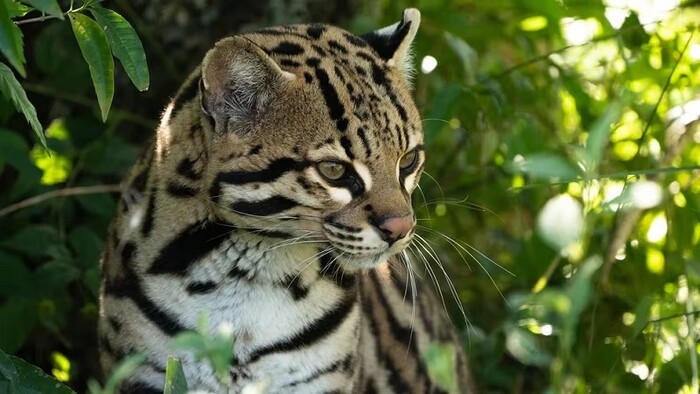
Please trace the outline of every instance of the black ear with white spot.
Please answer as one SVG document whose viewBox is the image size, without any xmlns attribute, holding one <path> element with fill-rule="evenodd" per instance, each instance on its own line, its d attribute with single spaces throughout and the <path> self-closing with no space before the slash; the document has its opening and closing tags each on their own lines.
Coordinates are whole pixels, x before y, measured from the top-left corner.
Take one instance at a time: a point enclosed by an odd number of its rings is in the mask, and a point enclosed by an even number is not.
<svg viewBox="0 0 700 394">
<path fill-rule="evenodd" d="M 203 61 L 201 86 L 202 94 L 202 110 L 214 119 L 216 132 L 229 132 L 246 133 L 252 128 L 256 121 L 268 108 L 271 102 L 295 76 L 282 70 L 264 51 L 250 40 L 240 37 L 228 37 L 218 42 L 206 55 Z"/>
<path fill-rule="evenodd" d="M 401 21 L 394 24 L 361 36 L 382 58 L 386 60 L 389 66 L 400 67 L 408 77 L 412 74 L 410 46 L 417 32 L 420 22 L 420 12 L 416 9 L 410 8 L 405 10 Z"/>
</svg>

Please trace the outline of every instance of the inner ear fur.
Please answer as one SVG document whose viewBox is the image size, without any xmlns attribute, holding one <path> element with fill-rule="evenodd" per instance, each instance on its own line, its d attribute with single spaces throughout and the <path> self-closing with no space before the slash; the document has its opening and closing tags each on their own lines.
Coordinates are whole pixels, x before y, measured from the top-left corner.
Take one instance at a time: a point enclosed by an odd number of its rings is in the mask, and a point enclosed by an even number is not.
<svg viewBox="0 0 700 394">
<path fill-rule="evenodd" d="M 286 85 L 295 78 L 293 74 L 284 71 L 258 46 L 248 39 L 236 36 L 226 38 L 218 42 L 206 55 L 202 64 L 201 103 L 203 111 L 213 118 L 217 132 L 233 132 L 242 133 L 249 132 L 254 126 L 256 121 L 267 109 L 275 97 L 280 94 Z"/>
<path fill-rule="evenodd" d="M 365 34 L 361 36 L 377 53 L 380 57 L 387 61 L 388 65 L 402 69 L 408 79 L 413 73 L 413 69 L 411 63 L 412 58 L 410 50 L 410 47 L 415 37 L 420 24 L 420 12 L 414 8 L 404 10 L 401 21 L 394 24 Z"/>
</svg>

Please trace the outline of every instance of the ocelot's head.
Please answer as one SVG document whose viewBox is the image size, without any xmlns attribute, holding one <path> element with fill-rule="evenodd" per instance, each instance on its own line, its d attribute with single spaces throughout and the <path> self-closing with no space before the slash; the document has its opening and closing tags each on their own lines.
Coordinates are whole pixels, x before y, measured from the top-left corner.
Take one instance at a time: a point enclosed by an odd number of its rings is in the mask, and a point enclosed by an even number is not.
<svg viewBox="0 0 700 394">
<path fill-rule="evenodd" d="M 211 183 L 210 195 L 219 216 L 240 227 L 278 237 L 297 239 L 300 244 L 316 243 L 333 255 L 347 268 L 372 267 L 406 247 L 413 236 L 415 221 L 410 198 L 418 183 L 424 164 L 423 133 L 419 114 L 411 97 L 409 81 L 409 47 L 419 25 L 420 13 L 409 8 L 398 23 L 359 37 L 341 29 L 325 25 L 297 25 L 273 28 L 221 40 L 207 54 L 201 68 L 201 109 L 210 120 L 213 135 L 209 168 Z"/>
</svg>

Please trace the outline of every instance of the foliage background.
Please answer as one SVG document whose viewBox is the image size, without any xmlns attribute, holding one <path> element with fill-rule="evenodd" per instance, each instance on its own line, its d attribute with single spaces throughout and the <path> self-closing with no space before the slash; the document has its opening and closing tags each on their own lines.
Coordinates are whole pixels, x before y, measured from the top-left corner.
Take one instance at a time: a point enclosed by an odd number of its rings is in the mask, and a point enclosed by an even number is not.
<svg viewBox="0 0 700 394">
<path fill-rule="evenodd" d="M 462 328 L 476 378 L 483 392 L 698 392 L 696 309 L 700 308 L 700 127 L 700 65 L 700 2 L 671 0 L 450 0 L 337 2 L 349 8 L 319 15 L 313 2 L 236 2 L 236 7 L 216 2 L 144 2 L 127 0 L 102 3 L 128 17 L 144 42 L 154 83 L 147 93 L 137 93 L 118 66 L 115 101 L 108 120 L 102 123 L 88 71 L 66 21 L 49 21 L 21 25 L 28 62 L 27 79 L 20 79 L 44 124 L 51 155 L 47 155 L 22 117 L 0 96 L 0 350 L 31 362 L 82 393 L 89 377 L 99 376 L 95 361 L 95 324 L 99 252 L 118 194 L 95 193 L 49 198 L 8 213 L 6 208 L 43 193 L 96 185 L 112 191 L 147 139 L 167 98 L 217 35 L 266 24 L 314 20 L 333 21 L 359 33 L 395 22 L 405 6 L 419 7 L 423 20 L 415 48 L 415 64 L 420 69 L 427 55 L 437 59 L 434 71 L 416 73 L 415 96 L 424 116 L 429 163 L 416 204 L 425 241 L 417 247 L 429 261 L 439 257 L 466 312 L 467 324 L 438 265 L 432 261 L 456 325 Z M 238 7 L 251 15 L 227 26 L 225 17 Z"/>
</svg>

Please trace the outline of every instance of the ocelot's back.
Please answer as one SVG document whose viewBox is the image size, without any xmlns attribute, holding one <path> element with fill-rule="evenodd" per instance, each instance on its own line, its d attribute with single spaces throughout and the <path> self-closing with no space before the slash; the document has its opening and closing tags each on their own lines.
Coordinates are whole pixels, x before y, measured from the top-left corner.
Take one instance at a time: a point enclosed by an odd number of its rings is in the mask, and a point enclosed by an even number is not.
<svg viewBox="0 0 700 394">
<path fill-rule="evenodd" d="M 235 358 L 231 367 L 232 393 L 250 384 L 264 380 L 270 393 L 373 392 L 416 393 L 445 391 L 429 376 L 423 355 L 431 343 L 451 343 L 456 349 L 460 393 L 473 389 L 459 341 L 439 301 L 411 270 L 404 251 L 412 239 L 415 221 L 410 199 L 425 164 L 421 120 L 410 93 L 409 47 L 418 29 L 420 13 L 409 8 L 399 23 L 360 37 L 331 26 L 316 24 L 274 27 L 218 41 L 165 109 L 154 140 L 124 181 L 124 193 L 103 254 L 101 314 L 99 328 L 102 367 L 107 371 L 133 351 L 147 354 L 147 362 L 120 387 L 122 392 L 161 392 L 171 338 L 181 331 L 195 329 L 200 313 L 207 312 L 210 328 L 229 323 L 235 337 Z M 189 388 L 218 392 L 224 390 L 206 361 L 197 361 L 190 353 L 174 352 L 181 357 Z"/>
</svg>

